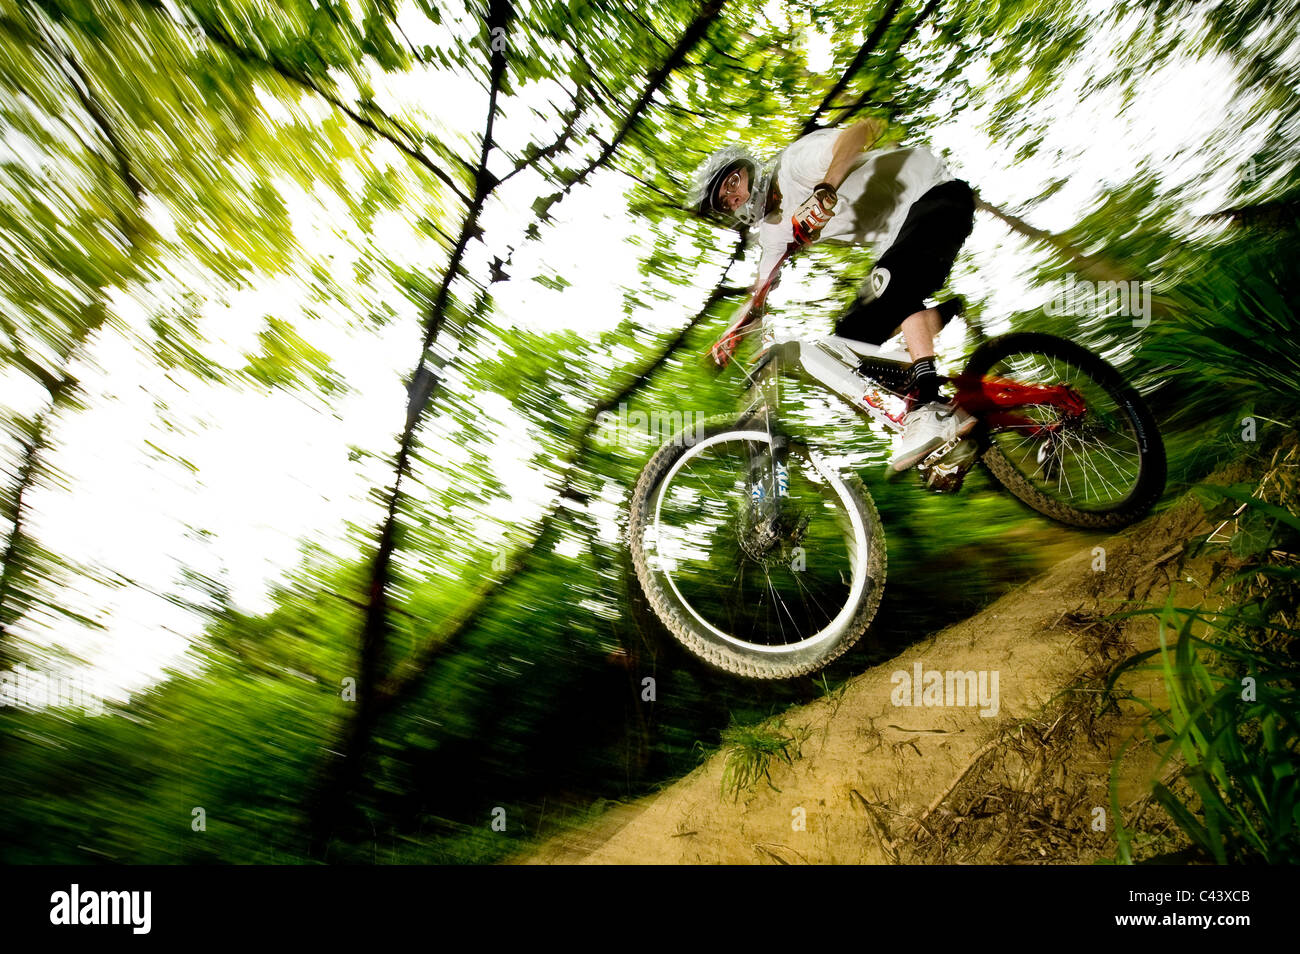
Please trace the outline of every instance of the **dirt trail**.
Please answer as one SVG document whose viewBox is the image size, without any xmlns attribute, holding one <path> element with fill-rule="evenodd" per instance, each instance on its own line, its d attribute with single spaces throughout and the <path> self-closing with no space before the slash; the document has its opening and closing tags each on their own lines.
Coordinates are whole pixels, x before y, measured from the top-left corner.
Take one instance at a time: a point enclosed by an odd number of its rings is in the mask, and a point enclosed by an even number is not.
<svg viewBox="0 0 1300 954">
<path fill-rule="evenodd" d="M 824 863 L 1089 861 L 1115 852 L 1111 821 L 1096 831 L 1099 807 L 1109 816 L 1108 782 L 1111 759 L 1136 722 L 1131 715 L 1097 716 L 1088 693 L 1060 693 L 1133 652 L 1159 645 L 1155 621 L 1145 616 L 1120 624 L 1100 623 L 1097 618 L 1134 605 L 1162 604 L 1172 587 L 1181 603 L 1199 603 L 1210 569 L 1208 558 L 1184 562 L 1187 541 L 1210 530 L 1200 506 L 1188 495 L 1172 508 L 1103 541 L 1106 569 L 1098 572 L 1092 544 L 963 621 L 851 680 L 832 696 L 785 712 L 782 731 L 801 740 L 790 764 L 773 758 L 769 776 L 735 798 L 721 792 L 727 753 L 719 752 L 688 776 L 652 796 L 613 809 L 585 829 L 555 836 L 520 861 L 533 863 Z M 924 671 L 982 671 L 999 676 L 997 715 L 982 716 L 980 706 L 895 706 L 894 672 L 913 674 L 917 665 Z M 1140 745 L 1127 762 L 1120 791 L 1122 805 L 1140 793 L 1152 760 Z M 1125 684 L 1142 694 L 1162 699 L 1158 676 L 1138 675 Z"/>
</svg>

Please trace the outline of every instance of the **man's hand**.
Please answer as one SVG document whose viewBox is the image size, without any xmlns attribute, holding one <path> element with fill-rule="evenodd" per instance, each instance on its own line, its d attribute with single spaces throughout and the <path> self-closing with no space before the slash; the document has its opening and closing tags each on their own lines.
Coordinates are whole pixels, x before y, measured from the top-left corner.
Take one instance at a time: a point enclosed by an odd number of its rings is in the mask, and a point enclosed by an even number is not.
<svg viewBox="0 0 1300 954">
<path fill-rule="evenodd" d="M 729 362 L 743 337 L 743 330 L 754 317 L 751 300 L 745 302 L 738 311 L 736 318 L 710 350 L 710 356 L 718 367 L 723 367 Z"/>
<path fill-rule="evenodd" d="M 798 209 L 792 216 L 793 233 L 795 242 L 800 245 L 805 245 L 815 240 L 817 236 L 833 215 L 837 197 L 836 189 L 828 183 L 822 183 L 815 188 L 812 194 Z"/>
</svg>

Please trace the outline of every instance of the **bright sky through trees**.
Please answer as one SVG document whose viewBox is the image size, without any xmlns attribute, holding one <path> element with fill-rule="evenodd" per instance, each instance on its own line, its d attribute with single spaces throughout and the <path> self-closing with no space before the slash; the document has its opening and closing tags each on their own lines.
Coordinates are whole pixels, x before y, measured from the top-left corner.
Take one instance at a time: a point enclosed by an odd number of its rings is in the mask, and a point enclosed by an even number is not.
<svg viewBox="0 0 1300 954">
<path fill-rule="evenodd" d="M 76 578 L 59 597 L 106 626 L 95 634 L 67 619 L 32 618 L 20 630 L 34 645 L 64 645 L 120 691 L 139 690 L 177 663 L 205 620 L 163 598 L 192 570 L 227 581 L 235 605 L 251 613 L 268 609 L 267 588 L 300 560 L 300 543 L 308 539 L 337 554 L 349 550 L 347 527 L 374 522 L 366 491 L 385 482 L 382 458 L 349 454 L 352 447 L 383 455 L 402 421 L 402 376 L 410 372 L 417 309 L 393 287 L 351 288 L 354 302 L 379 298 L 401 316 L 381 329 L 358 328 L 345 303 L 313 301 L 309 283 L 282 274 L 230 289 L 174 260 L 165 266 L 198 293 L 213 355 L 236 359 L 248 350 L 268 316 L 309 320 L 314 345 L 330 355 L 348 394 L 329 403 L 292 391 L 261 392 L 174 376 L 146 358 L 128 333 L 106 328 L 80 369 L 91 407 L 60 419 L 55 464 L 70 477 L 66 489 L 44 488 L 31 502 L 44 543 L 70 560 L 105 567 L 126 587 Z M 929 141 L 989 202 L 1018 209 L 1060 178 L 1066 184 L 1029 213 L 1041 229 L 1063 229 L 1087 212 L 1103 184 L 1121 182 L 1144 162 L 1164 169 L 1169 184 L 1205 176 L 1192 215 L 1223 205 L 1237 165 L 1260 131 L 1236 128 L 1228 67 L 1214 58 L 1183 58 L 1164 67 L 1125 110 L 1115 87 L 1078 100 L 1076 90 L 1108 69 L 1117 37 L 1098 32 L 1057 93 L 1036 108 L 1048 131 L 1039 152 L 1024 162 L 982 132 L 983 112 L 969 110 L 929 131 Z M 695 290 L 638 276 L 640 223 L 625 210 L 629 176 L 608 168 L 559 206 L 545 241 L 525 244 L 513 258 L 510 281 L 495 286 L 495 321 L 502 326 L 598 334 L 623 319 L 624 287 L 649 286 L 682 303 L 640 316 L 647 329 L 674 328 L 707 290 L 712 269 L 703 269 Z M 437 268 L 443 253 L 401 213 L 384 212 L 364 235 L 328 186 L 310 194 L 288 181 L 279 183 L 306 261 L 326 261 L 345 290 L 365 244 L 374 243 L 415 271 Z M 476 80 L 418 67 L 401 76 L 373 75 L 379 104 L 472 143 L 480 133 L 486 93 Z M 1035 291 L 1021 275 L 1037 253 L 982 214 L 953 283 L 988 296 L 990 316 L 1033 305 Z M 510 403 L 488 392 L 473 397 L 495 438 L 492 464 L 515 497 L 480 523 L 483 534 L 536 513 L 548 496 L 527 462 L 537 449 Z M 469 269 L 480 272 L 517 237 L 545 183 L 525 172 L 489 200 L 481 218 L 488 242 L 470 249 Z M 800 312 L 797 302 L 823 296 L 829 280 L 803 271 L 800 283 L 787 282 L 775 299 L 785 321 L 828 330 L 830 315 Z M 113 305 L 125 328 L 140 327 L 175 288 L 164 281 L 115 291 Z M 545 130 L 555 85 L 543 79 L 520 99 L 544 115 L 510 127 L 519 144 Z M 310 95 L 288 105 L 263 92 L 271 116 L 328 119 L 331 109 Z M 406 8 L 399 22 L 414 44 L 446 42 L 446 31 Z M 14 407 L 41 397 L 10 374 L 5 391 Z M 406 160 L 380 140 L 369 145 L 372 161 L 398 168 Z M 830 38 L 813 32 L 808 42 L 813 63 L 828 63 Z M 6 135 L 2 149 L 9 161 L 33 161 L 21 139 Z M 434 481 L 463 480 L 455 454 L 446 454 Z M 956 324 L 943 335 L 944 355 L 955 361 L 963 333 Z M 177 426 L 163 435 L 157 416 L 160 401 Z M 531 278 L 563 275 L 562 289 L 547 288 Z M 747 282 L 754 268 L 752 250 L 737 279 Z M 718 232 L 717 249 L 726 249 L 730 235 Z M 454 367 L 446 386 L 458 386 Z"/>
</svg>

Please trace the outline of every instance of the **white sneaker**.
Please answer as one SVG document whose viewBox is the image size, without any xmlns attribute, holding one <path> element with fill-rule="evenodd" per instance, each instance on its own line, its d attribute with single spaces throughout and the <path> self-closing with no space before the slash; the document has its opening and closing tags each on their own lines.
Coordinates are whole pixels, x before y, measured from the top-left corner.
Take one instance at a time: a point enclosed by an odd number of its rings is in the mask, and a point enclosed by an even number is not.
<svg viewBox="0 0 1300 954">
<path fill-rule="evenodd" d="M 958 408 L 946 403 L 933 402 L 914 409 L 907 415 L 897 451 L 889 466 L 892 471 L 896 473 L 904 471 L 944 444 L 970 432 L 975 423 L 975 418 Z"/>
</svg>

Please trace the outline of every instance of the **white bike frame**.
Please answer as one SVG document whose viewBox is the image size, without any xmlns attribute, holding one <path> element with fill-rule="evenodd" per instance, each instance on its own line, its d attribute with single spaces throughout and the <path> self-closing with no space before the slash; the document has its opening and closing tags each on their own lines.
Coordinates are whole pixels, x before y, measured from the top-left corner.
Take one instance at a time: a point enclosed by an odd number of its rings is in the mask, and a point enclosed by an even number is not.
<svg viewBox="0 0 1300 954">
<path fill-rule="evenodd" d="M 783 373 L 813 382 L 894 433 L 902 430 L 901 417 L 891 416 L 886 407 L 887 389 L 858 371 L 859 364 L 865 357 L 905 367 L 911 362 L 906 354 L 835 335 L 816 338 L 795 338 L 777 339 L 764 315 L 760 350 L 751 376 L 761 393 L 751 406 L 751 412 L 757 413 L 764 404 L 769 410 L 779 406 L 780 398 L 778 379 Z"/>
</svg>

